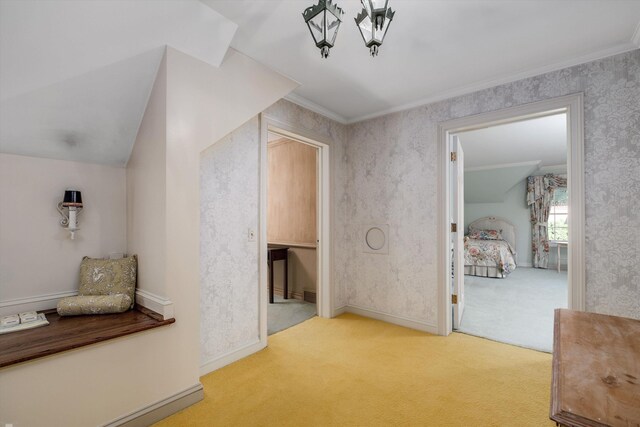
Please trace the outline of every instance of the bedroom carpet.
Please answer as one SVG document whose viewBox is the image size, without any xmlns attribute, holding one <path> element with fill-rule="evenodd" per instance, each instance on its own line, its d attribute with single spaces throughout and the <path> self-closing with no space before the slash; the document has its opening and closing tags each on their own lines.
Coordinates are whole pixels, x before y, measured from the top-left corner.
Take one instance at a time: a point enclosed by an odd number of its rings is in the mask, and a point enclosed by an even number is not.
<svg viewBox="0 0 640 427">
<path fill-rule="evenodd" d="M 518 268 L 505 279 L 484 278 L 473 276 L 465 276 L 465 309 L 459 331 L 476 336 L 547 352 L 552 352 L 554 308 L 567 308 L 567 271 L 558 272 L 554 269 Z"/>
<path fill-rule="evenodd" d="M 274 295 L 274 304 L 268 304 L 267 317 L 268 331 L 268 335 L 270 335 L 288 328 L 316 316 L 316 305 L 303 301 L 290 298 L 286 300 L 278 295 Z"/>
<path fill-rule="evenodd" d="M 556 424 L 548 420 L 551 376 L 551 355 L 457 333 L 445 337 L 433 335 L 350 314 L 345 314 L 334 319 L 314 318 L 270 337 L 266 349 L 202 377 L 204 400 L 160 422 L 158 426 L 425 426 L 485 426 L 552 427 Z"/>
</svg>

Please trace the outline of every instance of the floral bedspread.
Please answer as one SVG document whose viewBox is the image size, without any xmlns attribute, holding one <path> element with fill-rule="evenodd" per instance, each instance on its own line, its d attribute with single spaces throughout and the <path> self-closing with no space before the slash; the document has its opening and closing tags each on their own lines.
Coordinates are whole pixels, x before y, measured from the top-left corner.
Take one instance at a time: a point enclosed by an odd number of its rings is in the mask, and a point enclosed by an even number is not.
<svg viewBox="0 0 640 427">
<path fill-rule="evenodd" d="M 476 266 L 497 267 L 500 272 L 505 275 L 511 273 L 516 267 L 514 256 L 515 252 L 509 243 L 503 240 L 484 240 L 465 238 L 465 266 Z"/>
</svg>

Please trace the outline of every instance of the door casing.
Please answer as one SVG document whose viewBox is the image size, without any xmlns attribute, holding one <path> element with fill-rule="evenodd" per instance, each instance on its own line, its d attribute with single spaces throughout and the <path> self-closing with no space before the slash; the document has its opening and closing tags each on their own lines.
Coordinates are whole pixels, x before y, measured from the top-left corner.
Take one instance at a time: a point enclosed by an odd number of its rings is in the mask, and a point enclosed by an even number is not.
<svg viewBox="0 0 640 427">
<path fill-rule="evenodd" d="M 268 133 L 271 132 L 301 143 L 309 145 L 318 149 L 317 162 L 317 192 L 318 196 L 317 213 L 317 232 L 318 238 L 317 249 L 317 311 L 319 316 L 329 318 L 334 316 L 333 303 L 333 293 L 331 275 L 331 261 L 332 251 L 330 203 L 331 192 L 330 187 L 330 142 L 308 130 L 291 123 L 280 121 L 261 113 L 260 120 L 261 133 L 260 144 L 260 189 L 259 230 L 258 234 L 259 246 L 259 299 L 259 327 L 260 341 L 265 347 L 267 343 L 268 276 L 267 267 L 267 174 L 268 166 L 267 151 Z"/>
<path fill-rule="evenodd" d="M 450 160 L 451 144 L 451 136 L 457 133 L 491 126 L 525 120 L 563 112 L 567 113 L 567 170 L 569 194 L 569 237 L 568 260 L 568 308 L 576 310 L 585 310 L 585 211 L 584 188 L 584 142 L 583 93 L 569 95 L 452 120 L 440 123 L 438 129 L 439 165 L 438 199 L 440 208 L 438 214 L 438 334 L 447 335 L 452 332 L 452 311 L 449 274 L 451 262 L 450 224 L 451 182 L 452 164 Z"/>
</svg>

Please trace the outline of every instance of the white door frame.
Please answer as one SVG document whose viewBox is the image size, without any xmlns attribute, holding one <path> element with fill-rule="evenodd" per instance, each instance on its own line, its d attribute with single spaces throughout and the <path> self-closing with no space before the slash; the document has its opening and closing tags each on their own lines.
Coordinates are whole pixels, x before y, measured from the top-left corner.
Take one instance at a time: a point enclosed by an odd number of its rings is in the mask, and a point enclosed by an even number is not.
<svg viewBox="0 0 640 427">
<path fill-rule="evenodd" d="M 333 290 L 331 284 L 331 251 L 332 247 L 330 221 L 330 143 L 323 138 L 294 124 L 283 122 L 261 113 L 260 118 L 261 133 L 260 142 L 260 175 L 259 240 L 259 319 L 260 341 L 266 345 L 267 341 L 268 278 L 267 263 L 267 201 L 268 165 L 267 152 L 268 132 L 276 133 L 292 140 L 312 146 L 318 149 L 317 163 L 317 192 L 318 196 L 317 219 L 317 230 L 318 240 L 316 249 L 317 253 L 317 306 L 318 316 L 329 318 L 333 316 Z"/>
<path fill-rule="evenodd" d="M 450 182 L 451 171 L 450 152 L 450 138 L 453 134 L 485 127 L 544 116 L 552 112 L 567 111 L 567 150 L 569 201 L 568 293 L 568 308 L 576 310 L 585 310 L 585 225 L 584 176 L 583 93 L 569 95 L 452 120 L 440 123 L 438 131 L 439 160 L 439 202 L 438 239 L 439 243 L 438 262 L 438 334 L 447 336 L 452 330 L 452 308 L 449 288 L 450 284 L 451 248 L 449 236 Z"/>
</svg>

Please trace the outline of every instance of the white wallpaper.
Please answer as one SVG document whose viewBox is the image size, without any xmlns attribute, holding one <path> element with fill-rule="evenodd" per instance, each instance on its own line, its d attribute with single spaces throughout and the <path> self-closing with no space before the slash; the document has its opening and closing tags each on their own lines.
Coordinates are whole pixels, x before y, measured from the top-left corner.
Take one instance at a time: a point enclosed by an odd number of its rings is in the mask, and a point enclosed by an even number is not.
<svg viewBox="0 0 640 427">
<path fill-rule="evenodd" d="M 585 95 L 585 125 L 587 310 L 640 318 L 640 172 L 640 49 L 631 52 L 573 67 L 348 126 L 346 151 L 348 168 L 345 203 L 348 220 L 343 234 L 345 247 L 344 282 L 348 284 L 348 304 L 435 325 L 437 313 L 437 134 L 438 122 L 579 92 Z M 362 224 L 374 222 L 390 223 L 389 256 L 361 253 L 358 233 Z"/>
<path fill-rule="evenodd" d="M 259 126 L 257 117 L 252 119 L 202 153 L 200 165 L 201 186 L 200 190 L 201 204 L 201 314 L 200 319 L 201 341 L 201 363 L 207 363 L 225 354 L 257 341 L 259 336 L 258 305 L 258 242 L 248 242 L 248 228 L 258 231 L 259 179 Z"/>
<path fill-rule="evenodd" d="M 355 306 L 435 326 L 437 317 L 437 127 L 439 122 L 578 92 L 585 94 L 585 132 L 587 288 L 587 308 L 592 311 L 640 318 L 640 138 L 640 50 L 627 53 L 355 124 L 344 126 L 284 100 L 278 102 L 264 111 L 268 116 L 309 130 L 331 142 L 333 263 L 334 307 Z M 259 120 L 254 118 L 203 153 L 201 165 L 201 259 L 201 309 L 202 361 L 206 362 L 255 342 L 258 336 L 258 244 L 247 242 L 247 229 L 258 226 L 258 180 Z M 389 255 L 362 253 L 361 234 L 362 224 L 390 224 Z"/>
<path fill-rule="evenodd" d="M 248 242 L 248 228 L 258 231 L 259 201 L 259 159 L 260 137 L 259 118 L 255 117 L 202 153 L 200 166 L 201 186 L 200 192 L 201 202 L 201 360 L 204 364 L 256 342 L 259 337 L 259 251 L 257 242 Z M 330 144 L 332 166 L 333 210 L 332 227 L 337 236 L 337 227 L 344 227 L 344 214 L 338 201 L 344 199 L 344 185 L 345 157 L 343 145 L 346 127 L 282 99 L 264 112 L 273 119 L 295 125 L 323 138 Z M 336 278 L 334 307 L 346 305 L 346 294 L 342 283 Z M 336 259 L 341 259 L 343 240 L 333 239 Z M 335 271 L 344 271 L 342 266 Z"/>
</svg>

